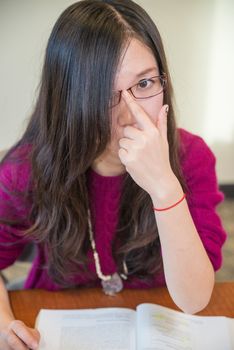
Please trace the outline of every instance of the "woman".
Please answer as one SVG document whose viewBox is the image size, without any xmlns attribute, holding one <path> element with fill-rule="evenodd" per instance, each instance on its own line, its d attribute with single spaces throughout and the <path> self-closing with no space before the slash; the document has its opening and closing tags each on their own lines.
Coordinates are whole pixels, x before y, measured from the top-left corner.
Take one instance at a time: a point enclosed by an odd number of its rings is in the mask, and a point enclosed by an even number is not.
<svg viewBox="0 0 234 350">
<path fill-rule="evenodd" d="M 64 11 L 55 24 L 48 42 L 38 100 L 27 129 L 21 140 L 10 151 L 1 164 L 1 201 L 1 249 L 0 268 L 5 268 L 15 261 L 27 243 L 34 241 L 39 249 L 24 288 L 42 288 L 53 290 L 74 286 L 90 286 L 102 284 L 105 293 L 113 295 L 123 288 L 146 288 L 166 285 L 175 303 L 185 312 L 194 313 L 205 307 L 211 297 L 214 281 L 214 271 L 221 266 L 221 247 L 226 237 L 214 208 L 223 197 L 218 191 L 215 172 L 215 158 L 202 139 L 176 127 L 172 102 L 172 88 L 163 47 L 159 32 L 150 18 L 141 7 L 129 0 L 86 0 L 74 4 Z M 38 332 L 15 320 L 9 305 L 6 291 L 2 282 L 0 293 L 2 311 L 0 325 L 4 348 L 17 349 L 36 348 L 39 340 Z"/>
</svg>

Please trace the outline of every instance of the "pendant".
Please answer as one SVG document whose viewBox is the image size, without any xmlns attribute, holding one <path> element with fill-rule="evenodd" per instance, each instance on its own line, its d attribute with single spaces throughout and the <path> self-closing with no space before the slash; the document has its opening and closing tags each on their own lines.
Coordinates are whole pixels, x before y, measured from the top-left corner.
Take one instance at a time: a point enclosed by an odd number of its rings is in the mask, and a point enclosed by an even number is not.
<svg viewBox="0 0 234 350">
<path fill-rule="evenodd" d="M 113 296 L 117 293 L 121 291 L 123 288 L 123 282 L 121 278 L 118 273 L 114 273 L 113 275 L 112 273 L 110 280 L 106 281 L 103 281 L 102 279 L 101 283 L 103 288 L 103 290 L 106 295 Z"/>
</svg>

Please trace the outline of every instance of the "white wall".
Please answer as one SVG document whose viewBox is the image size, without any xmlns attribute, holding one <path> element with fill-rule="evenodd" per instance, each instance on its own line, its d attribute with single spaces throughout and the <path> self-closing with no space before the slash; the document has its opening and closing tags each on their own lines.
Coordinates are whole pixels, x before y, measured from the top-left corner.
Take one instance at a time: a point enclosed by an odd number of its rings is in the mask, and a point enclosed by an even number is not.
<svg viewBox="0 0 234 350">
<path fill-rule="evenodd" d="M 232 42 L 234 37 L 234 0 L 137 0 L 150 13 L 159 28 L 163 38 L 174 84 L 179 125 L 204 137 L 215 153 L 218 159 L 217 167 L 219 182 L 224 183 L 234 183 L 234 114 L 232 106 L 234 74 L 234 46 Z M 0 149 L 9 148 L 21 134 L 24 129 L 33 106 L 35 99 L 45 47 L 51 29 L 61 11 L 75 1 L 63 0 L 0 0 L 0 145 Z"/>
<path fill-rule="evenodd" d="M 4 149 L 9 147 L 18 139 L 25 127 L 35 101 L 36 94 L 36 90 L 39 80 L 45 47 L 52 27 L 57 18 L 64 9 L 75 1 L 61 0 L 0 0 L 0 149 Z"/>
</svg>

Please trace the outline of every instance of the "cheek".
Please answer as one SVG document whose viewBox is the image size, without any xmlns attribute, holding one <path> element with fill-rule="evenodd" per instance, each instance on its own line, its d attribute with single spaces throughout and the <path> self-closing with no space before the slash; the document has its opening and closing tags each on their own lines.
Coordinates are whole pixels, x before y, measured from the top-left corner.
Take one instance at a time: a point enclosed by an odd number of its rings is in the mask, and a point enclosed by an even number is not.
<svg viewBox="0 0 234 350">
<path fill-rule="evenodd" d="M 123 138 L 123 128 L 119 125 L 118 118 L 118 113 L 114 111 L 113 111 L 112 115 L 111 130 L 111 143 L 118 143 L 118 141 L 122 136 Z"/>
<path fill-rule="evenodd" d="M 117 120 L 118 121 L 116 113 L 113 110 L 111 118 L 111 132 L 112 138 L 114 134 L 116 134 L 118 128 L 118 124 Z"/>
<path fill-rule="evenodd" d="M 163 94 L 156 96 L 151 99 L 143 101 L 142 102 L 141 104 L 145 111 L 153 122 L 156 123 L 159 113 L 163 105 Z"/>
</svg>

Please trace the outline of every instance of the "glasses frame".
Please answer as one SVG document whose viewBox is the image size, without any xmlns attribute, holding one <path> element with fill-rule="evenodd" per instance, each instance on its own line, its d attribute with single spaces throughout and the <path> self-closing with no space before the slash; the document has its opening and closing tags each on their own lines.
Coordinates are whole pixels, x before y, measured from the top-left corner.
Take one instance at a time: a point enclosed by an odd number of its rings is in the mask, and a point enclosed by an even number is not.
<svg viewBox="0 0 234 350">
<path fill-rule="evenodd" d="M 141 79 L 144 80 L 149 80 L 155 78 L 160 78 L 160 79 L 162 83 L 162 90 L 159 92 L 155 94 L 145 97 L 136 97 L 133 92 L 132 89 L 139 84 L 140 81 L 129 88 L 125 90 L 128 91 L 129 91 L 134 98 L 138 100 L 142 100 L 146 99 L 151 98 L 160 94 L 165 90 L 167 82 L 167 77 L 165 73 L 163 73 L 163 74 L 155 76 L 153 76 L 149 78 Z M 120 103 L 121 99 L 122 93 L 123 90 L 118 90 L 120 91 L 116 91 L 114 95 L 117 94 L 115 95 L 119 94 L 119 98 L 117 103 L 113 104 L 111 104 L 111 108 L 115 107 L 116 106 Z"/>
</svg>

